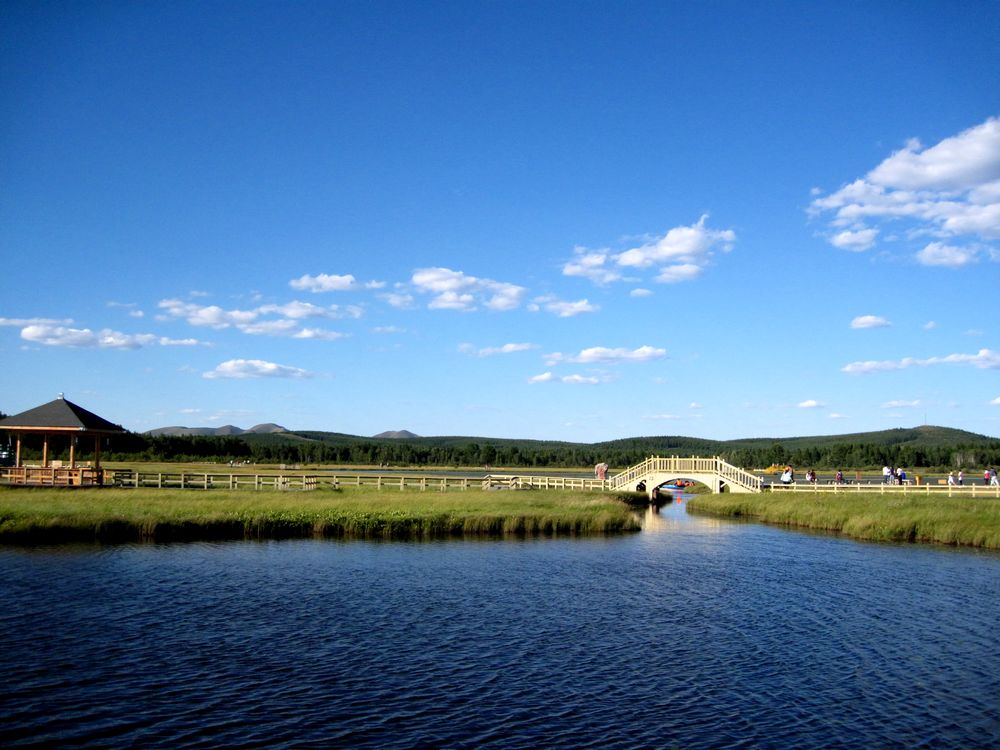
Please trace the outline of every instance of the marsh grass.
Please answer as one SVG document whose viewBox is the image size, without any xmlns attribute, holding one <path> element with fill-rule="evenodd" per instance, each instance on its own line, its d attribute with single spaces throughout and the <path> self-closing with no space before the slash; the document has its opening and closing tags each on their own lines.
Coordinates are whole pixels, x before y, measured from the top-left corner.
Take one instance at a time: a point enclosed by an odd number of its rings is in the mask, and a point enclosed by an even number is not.
<svg viewBox="0 0 1000 750">
<path fill-rule="evenodd" d="M 639 530 L 639 523 L 626 505 L 608 496 L 561 491 L 485 492 L 405 492 L 358 488 L 309 492 L 156 490 L 152 489 L 52 489 L 0 488 L 0 543 L 126 542 L 319 537 L 351 539 L 429 539 L 468 536 L 474 537 L 606 535 Z"/>
<path fill-rule="evenodd" d="M 987 498 L 884 495 L 879 493 L 821 494 L 786 493 L 776 494 L 766 493 L 759 495 L 722 494 L 701 496 L 688 502 L 689 512 L 752 518 L 768 523 L 831 531 L 864 540 L 884 542 L 926 542 L 1000 549 L 1000 500 Z"/>
</svg>

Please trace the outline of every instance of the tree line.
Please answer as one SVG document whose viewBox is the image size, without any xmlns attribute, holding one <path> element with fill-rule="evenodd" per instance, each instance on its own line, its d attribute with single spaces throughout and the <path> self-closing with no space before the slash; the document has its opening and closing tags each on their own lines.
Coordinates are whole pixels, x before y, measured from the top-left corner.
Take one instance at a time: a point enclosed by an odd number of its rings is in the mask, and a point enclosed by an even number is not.
<svg viewBox="0 0 1000 750">
<path fill-rule="evenodd" d="M 756 470 L 775 465 L 850 470 L 880 468 L 884 465 L 909 468 L 950 469 L 1000 466 L 1000 441 L 988 440 L 973 444 L 943 444 L 848 442 L 817 445 L 802 444 L 799 438 L 792 447 L 779 442 L 749 445 L 730 445 L 695 439 L 642 438 L 591 444 L 463 438 L 397 440 L 341 437 L 335 441 L 284 436 L 152 436 L 136 433 L 111 436 L 102 450 L 107 460 L 175 462 L 189 461 L 400 466 L 429 466 L 539 468 L 586 468 L 602 462 L 620 468 L 637 463 L 652 455 L 718 456 L 735 465 Z M 21 450 L 28 459 L 41 450 L 28 439 Z M 60 446 L 52 445 L 53 457 L 60 458 Z"/>
</svg>

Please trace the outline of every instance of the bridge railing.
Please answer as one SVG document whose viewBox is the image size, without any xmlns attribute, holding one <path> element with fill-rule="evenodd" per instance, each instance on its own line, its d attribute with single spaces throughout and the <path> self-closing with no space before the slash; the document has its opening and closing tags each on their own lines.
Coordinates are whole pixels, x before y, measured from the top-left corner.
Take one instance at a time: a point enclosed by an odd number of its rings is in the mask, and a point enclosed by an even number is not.
<svg viewBox="0 0 1000 750">
<path fill-rule="evenodd" d="M 680 477 L 695 474 L 707 474 L 717 476 L 730 485 L 736 485 L 754 492 L 761 492 L 762 481 L 759 477 L 727 462 L 718 457 L 662 457 L 656 456 L 648 458 L 642 462 L 626 469 L 610 479 L 610 489 L 617 490 L 634 487 L 639 481 L 656 474 L 675 474 Z"/>
</svg>

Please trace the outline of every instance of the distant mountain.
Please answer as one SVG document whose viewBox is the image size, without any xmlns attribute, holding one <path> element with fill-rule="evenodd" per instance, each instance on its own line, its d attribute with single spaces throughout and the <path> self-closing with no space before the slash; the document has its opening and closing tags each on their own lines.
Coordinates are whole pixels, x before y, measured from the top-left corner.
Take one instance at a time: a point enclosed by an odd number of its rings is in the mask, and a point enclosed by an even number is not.
<svg viewBox="0 0 1000 750">
<path fill-rule="evenodd" d="M 402 430 L 398 431 L 386 431 L 373 436 L 376 439 L 411 439 L 418 438 L 421 437 L 407 430 Z"/>
<path fill-rule="evenodd" d="M 289 432 L 285 427 L 272 423 L 266 423 L 257 425 L 246 430 L 232 425 L 225 425 L 217 428 L 207 427 L 196 427 L 192 428 L 180 426 L 172 426 L 157 428 L 143 433 L 153 437 L 164 436 L 204 436 L 209 437 L 232 436 L 238 436 L 250 434 L 271 434 Z"/>
</svg>

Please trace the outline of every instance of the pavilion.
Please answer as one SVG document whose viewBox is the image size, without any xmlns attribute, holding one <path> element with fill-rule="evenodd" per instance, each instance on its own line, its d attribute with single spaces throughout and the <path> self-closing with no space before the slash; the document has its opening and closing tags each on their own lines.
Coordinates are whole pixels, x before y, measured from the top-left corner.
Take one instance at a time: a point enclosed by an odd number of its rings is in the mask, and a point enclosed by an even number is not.
<svg viewBox="0 0 1000 750">
<path fill-rule="evenodd" d="M 12 484 L 26 484 L 61 486 L 103 485 L 103 473 L 100 466 L 101 440 L 109 435 L 126 433 L 125 429 L 69 401 L 61 394 L 56 400 L 0 420 L 0 430 L 16 435 L 15 466 L 0 469 L 0 481 Z M 22 464 L 22 440 L 25 435 L 41 435 L 43 443 L 41 465 L 27 466 Z M 50 461 L 50 441 L 69 439 L 69 465 L 65 466 L 62 461 Z M 94 460 L 84 465 L 77 466 L 77 451 L 80 438 L 94 438 Z"/>
</svg>

